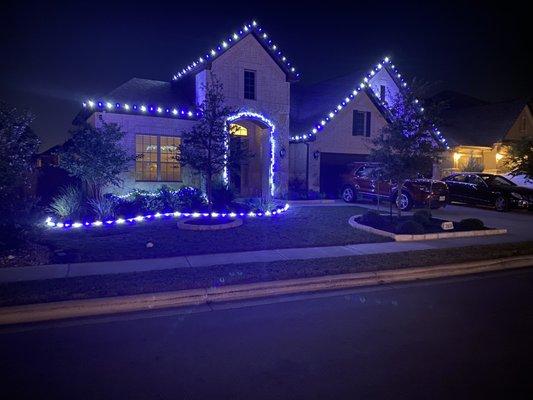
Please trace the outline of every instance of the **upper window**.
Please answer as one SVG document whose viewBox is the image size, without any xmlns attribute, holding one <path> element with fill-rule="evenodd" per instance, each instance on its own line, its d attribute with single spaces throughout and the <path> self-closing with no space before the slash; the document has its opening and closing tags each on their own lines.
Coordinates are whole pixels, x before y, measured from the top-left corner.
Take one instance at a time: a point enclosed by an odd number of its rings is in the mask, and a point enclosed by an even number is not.
<svg viewBox="0 0 533 400">
<path fill-rule="evenodd" d="M 179 162 L 175 158 L 179 148 L 180 141 L 180 137 L 150 135 L 138 134 L 136 137 L 136 181 L 153 181 L 172 182 L 181 180 L 181 170 Z"/>
<path fill-rule="evenodd" d="M 386 94 L 386 89 L 385 85 L 380 85 L 380 100 L 385 101 L 386 99 L 385 100 Z"/>
<path fill-rule="evenodd" d="M 353 136 L 363 136 L 370 137 L 371 119 L 371 113 L 362 111 L 354 110 L 353 113 L 353 121 L 352 132 Z"/>
<path fill-rule="evenodd" d="M 256 75 L 255 71 L 248 70 L 244 70 L 244 98 L 247 99 L 255 100 L 256 98 L 256 92 L 255 87 L 256 79 Z"/>
</svg>

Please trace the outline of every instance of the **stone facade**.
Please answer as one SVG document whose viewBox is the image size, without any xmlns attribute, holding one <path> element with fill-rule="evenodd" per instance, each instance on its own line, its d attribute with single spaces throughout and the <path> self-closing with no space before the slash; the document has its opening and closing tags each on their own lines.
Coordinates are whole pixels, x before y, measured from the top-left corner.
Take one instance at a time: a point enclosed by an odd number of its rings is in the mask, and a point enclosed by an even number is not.
<svg viewBox="0 0 533 400">
<path fill-rule="evenodd" d="M 88 122 L 98 127 L 102 122 L 109 123 L 114 123 L 120 126 L 126 134 L 123 141 L 124 148 L 132 155 L 136 153 L 135 142 L 137 134 L 144 134 L 164 136 L 175 136 L 179 137 L 184 130 L 188 130 L 194 125 L 193 121 L 187 120 L 145 116 L 102 112 L 93 113 Z M 123 185 L 119 188 L 115 187 L 108 188 L 109 191 L 118 194 L 124 194 L 129 192 L 134 189 L 139 189 L 153 191 L 165 184 L 171 187 L 177 188 L 183 185 L 189 185 L 199 187 L 200 183 L 199 177 L 186 168 L 182 169 L 181 174 L 181 181 L 177 182 L 165 182 L 153 181 L 149 182 L 141 181 L 137 181 L 135 175 L 135 161 L 132 161 L 129 166 L 128 171 L 122 174 Z"/>
</svg>

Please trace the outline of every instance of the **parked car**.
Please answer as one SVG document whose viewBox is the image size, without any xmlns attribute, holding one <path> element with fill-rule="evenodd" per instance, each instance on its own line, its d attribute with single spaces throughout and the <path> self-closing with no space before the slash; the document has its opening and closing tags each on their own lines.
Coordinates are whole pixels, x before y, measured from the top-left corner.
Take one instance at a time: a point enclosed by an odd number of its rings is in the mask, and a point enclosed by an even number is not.
<svg viewBox="0 0 533 400">
<path fill-rule="evenodd" d="M 444 182 L 430 179 L 413 179 L 406 182 L 400 194 L 398 194 L 398 184 L 382 178 L 381 168 L 375 164 L 365 164 L 361 166 L 355 165 L 351 165 L 346 173 L 342 175 L 342 180 L 341 197 L 346 202 L 353 202 L 360 198 L 382 199 L 394 202 L 398 208 L 405 211 L 415 207 L 424 207 L 429 204 L 432 209 L 443 207 L 448 203 L 448 190 L 447 186 Z"/>
<path fill-rule="evenodd" d="M 527 208 L 531 209 L 533 205 L 533 189 L 519 186 L 503 176 L 483 173 L 459 173 L 448 176 L 444 180 L 449 188 L 451 202 L 452 201 L 475 205 L 480 205 L 491 206 L 500 211 L 505 211 L 515 208 Z"/>
</svg>

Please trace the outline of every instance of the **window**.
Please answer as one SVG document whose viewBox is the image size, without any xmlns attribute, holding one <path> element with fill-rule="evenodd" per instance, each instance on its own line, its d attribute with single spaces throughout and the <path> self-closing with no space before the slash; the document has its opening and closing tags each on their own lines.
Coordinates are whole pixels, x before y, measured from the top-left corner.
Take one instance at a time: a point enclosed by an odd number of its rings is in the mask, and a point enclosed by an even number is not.
<svg viewBox="0 0 533 400">
<path fill-rule="evenodd" d="M 370 137 L 371 119 L 371 113 L 367 112 L 354 110 L 353 113 L 353 121 L 352 132 L 353 136 L 363 136 Z"/>
<path fill-rule="evenodd" d="M 230 132 L 233 136 L 237 136 L 244 137 L 248 136 L 248 131 L 246 127 L 236 124 L 230 124 Z"/>
<path fill-rule="evenodd" d="M 136 137 L 136 181 L 160 181 L 169 182 L 181 180 L 181 171 L 179 163 L 175 158 L 181 138 L 177 137 L 138 134 Z"/>
<path fill-rule="evenodd" d="M 356 171 L 355 176 L 355 177 L 359 178 L 372 179 L 376 172 L 376 168 L 372 166 L 362 166 Z"/>
<path fill-rule="evenodd" d="M 256 98 L 255 87 L 255 71 L 245 70 L 244 73 L 244 98 L 247 99 L 255 100 Z"/>
<path fill-rule="evenodd" d="M 380 85 L 380 100 L 385 101 L 386 99 L 385 100 L 386 94 L 386 89 L 385 85 Z"/>
</svg>

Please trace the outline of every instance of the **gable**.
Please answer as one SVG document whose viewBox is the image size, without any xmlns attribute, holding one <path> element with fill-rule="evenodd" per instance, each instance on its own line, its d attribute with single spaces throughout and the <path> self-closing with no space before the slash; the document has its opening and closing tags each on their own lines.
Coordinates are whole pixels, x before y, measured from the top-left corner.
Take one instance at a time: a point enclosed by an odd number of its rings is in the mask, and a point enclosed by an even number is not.
<svg viewBox="0 0 533 400">
<path fill-rule="evenodd" d="M 207 68 L 210 68 L 213 62 L 238 44 L 245 38 L 252 35 L 277 65 L 284 71 L 287 81 L 292 82 L 297 81 L 300 75 L 296 68 L 284 53 L 280 50 L 278 46 L 269 35 L 255 20 L 250 23 L 244 24 L 242 28 L 229 35 L 217 45 L 213 47 L 190 64 L 178 71 L 172 78 L 175 82 L 191 74 L 195 74 Z"/>
</svg>

